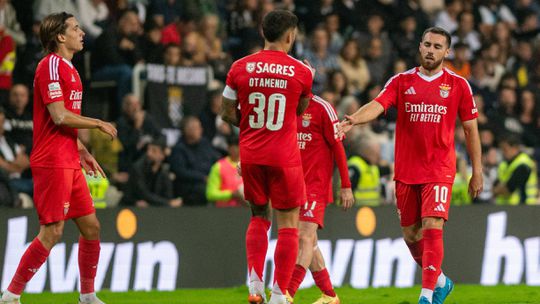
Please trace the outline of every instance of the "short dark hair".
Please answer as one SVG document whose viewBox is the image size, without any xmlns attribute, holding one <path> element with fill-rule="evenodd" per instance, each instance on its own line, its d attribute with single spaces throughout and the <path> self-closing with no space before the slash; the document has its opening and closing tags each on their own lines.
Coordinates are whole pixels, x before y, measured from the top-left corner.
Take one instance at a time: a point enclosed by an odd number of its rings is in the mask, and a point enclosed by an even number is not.
<svg viewBox="0 0 540 304">
<path fill-rule="evenodd" d="M 505 143 L 512 147 L 519 147 L 522 143 L 520 138 L 517 134 L 509 132 L 506 132 L 499 138 L 498 143 L 499 145 L 503 143 Z"/>
<path fill-rule="evenodd" d="M 447 43 L 447 47 L 450 47 L 451 45 L 451 36 L 448 31 L 440 27 L 430 27 L 423 32 L 422 37 L 422 41 L 423 41 L 426 34 L 428 33 L 432 33 L 444 36 L 446 39 Z"/>
<path fill-rule="evenodd" d="M 64 34 L 67 28 L 66 20 L 74 16 L 71 14 L 64 12 L 51 14 L 45 17 L 41 23 L 39 31 L 39 35 L 40 41 L 46 53 L 51 53 L 57 51 L 58 47 L 57 34 Z"/>
<path fill-rule="evenodd" d="M 298 23 L 298 17 L 291 12 L 286 10 L 276 10 L 269 13 L 265 16 L 263 20 L 262 25 L 263 34 L 266 40 L 270 42 L 274 42 L 282 37 L 284 33 L 288 30 L 292 28 L 296 28 Z"/>
</svg>

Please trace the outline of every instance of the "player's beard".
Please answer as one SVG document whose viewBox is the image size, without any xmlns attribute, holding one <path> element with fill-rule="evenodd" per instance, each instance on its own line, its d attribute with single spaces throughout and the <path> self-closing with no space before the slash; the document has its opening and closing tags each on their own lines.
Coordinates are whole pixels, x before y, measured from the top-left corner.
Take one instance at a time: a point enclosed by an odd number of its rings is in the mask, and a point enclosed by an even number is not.
<svg viewBox="0 0 540 304">
<path fill-rule="evenodd" d="M 433 70 L 435 69 L 441 65 L 444 59 L 445 58 L 441 58 L 441 59 L 436 61 L 432 59 L 431 60 L 431 61 L 426 60 L 426 58 L 425 57 L 421 57 L 421 66 L 425 69 L 429 71 Z"/>
</svg>

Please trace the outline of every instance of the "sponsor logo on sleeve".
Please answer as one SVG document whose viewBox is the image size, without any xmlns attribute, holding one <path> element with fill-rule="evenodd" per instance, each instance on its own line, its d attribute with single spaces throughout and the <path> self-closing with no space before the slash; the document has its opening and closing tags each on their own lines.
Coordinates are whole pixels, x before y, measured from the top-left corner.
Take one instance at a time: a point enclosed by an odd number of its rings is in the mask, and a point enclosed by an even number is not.
<svg viewBox="0 0 540 304">
<path fill-rule="evenodd" d="M 62 91 L 59 82 L 53 82 L 49 84 L 48 85 L 48 97 L 52 99 L 57 98 L 62 96 Z"/>
</svg>

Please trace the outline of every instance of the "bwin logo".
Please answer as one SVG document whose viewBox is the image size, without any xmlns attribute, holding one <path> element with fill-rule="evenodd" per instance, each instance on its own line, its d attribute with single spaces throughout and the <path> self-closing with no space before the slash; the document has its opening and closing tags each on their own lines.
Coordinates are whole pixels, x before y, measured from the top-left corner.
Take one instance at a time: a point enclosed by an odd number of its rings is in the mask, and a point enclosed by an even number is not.
<svg viewBox="0 0 540 304">
<path fill-rule="evenodd" d="M 169 241 L 152 242 L 148 241 L 142 243 L 126 242 L 117 244 L 110 242 L 101 243 L 101 253 L 95 283 L 96 291 L 105 288 L 114 291 L 141 290 L 172 290 L 176 289 L 179 261 L 179 253 L 175 245 Z M 66 243 L 58 243 L 52 250 L 47 261 L 39 270 L 35 269 L 30 269 L 37 272 L 24 291 L 31 293 L 40 293 L 44 291 L 47 281 L 51 292 L 71 292 L 76 291 L 79 278 L 78 263 L 78 243 L 73 244 L 69 258 Z M 27 235 L 28 225 L 26 216 L 8 219 L 8 225 L 1 288 L 5 290 L 17 268 L 20 257 L 29 244 Z M 104 280 L 111 275 L 110 286 L 104 286 Z M 153 287 L 155 268 L 158 267 L 157 275 L 156 286 Z M 119 219 L 124 211 L 128 212 L 135 216 L 130 210 L 123 210 L 119 215 Z M 134 271 L 134 278 L 131 277 Z"/>
</svg>

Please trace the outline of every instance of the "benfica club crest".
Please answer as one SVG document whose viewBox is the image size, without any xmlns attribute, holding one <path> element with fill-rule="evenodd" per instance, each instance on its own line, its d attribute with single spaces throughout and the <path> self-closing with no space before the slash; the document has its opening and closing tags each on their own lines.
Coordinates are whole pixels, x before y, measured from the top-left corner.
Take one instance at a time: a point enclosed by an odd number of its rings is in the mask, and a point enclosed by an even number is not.
<svg viewBox="0 0 540 304">
<path fill-rule="evenodd" d="M 248 73 L 252 73 L 255 69 L 255 63 L 253 62 L 248 62 L 246 66 L 246 70 Z"/>
<path fill-rule="evenodd" d="M 308 127 L 310 125 L 310 121 L 312 117 L 311 118 L 311 114 L 305 113 L 304 115 L 303 113 L 302 120 L 302 126 L 304 127 Z"/>
<path fill-rule="evenodd" d="M 449 92 L 451 88 L 449 85 L 445 84 L 441 84 L 439 87 L 440 89 L 440 96 L 443 98 L 447 98 L 449 96 Z"/>
</svg>

